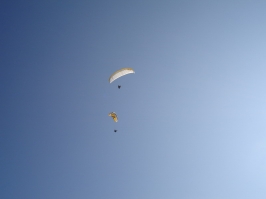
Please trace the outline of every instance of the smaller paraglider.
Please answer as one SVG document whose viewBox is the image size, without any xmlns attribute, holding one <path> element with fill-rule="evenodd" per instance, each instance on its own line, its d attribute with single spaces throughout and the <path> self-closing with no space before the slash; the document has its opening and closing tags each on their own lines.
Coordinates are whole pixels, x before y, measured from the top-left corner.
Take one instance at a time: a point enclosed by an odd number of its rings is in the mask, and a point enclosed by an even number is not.
<svg viewBox="0 0 266 199">
<path fill-rule="evenodd" d="M 116 113 L 114 112 L 112 112 L 107 115 L 113 118 L 112 119 L 115 121 L 113 122 L 118 122 L 118 118 Z M 114 128 L 114 132 L 117 132 L 116 128 L 115 130 Z"/>
<path fill-rule="evenodd" d="M 121 85 L 118 85 L 118 89 L 122 88 L 121 87 Z"/>
</svg>

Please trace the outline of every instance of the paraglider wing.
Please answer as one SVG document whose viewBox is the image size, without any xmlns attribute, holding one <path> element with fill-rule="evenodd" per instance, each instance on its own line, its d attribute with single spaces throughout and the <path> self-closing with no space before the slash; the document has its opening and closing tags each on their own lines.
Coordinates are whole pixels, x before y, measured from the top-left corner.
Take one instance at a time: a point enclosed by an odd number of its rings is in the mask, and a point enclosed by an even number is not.
<svg viewBox="0 0 266 199">
<path fill-rule="evenodd" d="M 131 68 L 123 68 L 119 70 L 118 70 L 111 75 L 109 79 L 109 83 L 111 83 L 115 80 L 123 76 L 128 74 L 135 73 L 135 71 Z"/>
<path fill-rule="evenodd" d="M 114 122 L 118 122 L 118 118 L 116 113 L 115 112 L 111 112 L 111 114 L 110 112 L 108 116 L 112 117 L 114 121 Z"/>
</svg>

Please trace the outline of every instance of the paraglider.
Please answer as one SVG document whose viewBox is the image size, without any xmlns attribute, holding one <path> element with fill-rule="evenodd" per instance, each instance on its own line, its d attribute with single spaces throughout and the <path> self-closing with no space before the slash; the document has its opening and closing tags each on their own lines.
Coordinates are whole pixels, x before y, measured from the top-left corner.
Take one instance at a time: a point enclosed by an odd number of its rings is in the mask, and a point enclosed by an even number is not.
<svg viewBox="0 0 266 199">
<path fill-rule="evenodd" d="M 118 85 L 118 89 L 122 88 L 121 87 L 121 85 Z"/>
<path fill-rule="evenodd" d="M 107 115 L 113 118 L 112 119 L 115 121 L 113 122 L 118 122 L 118 118 L 116 113 L 114 112 L 112 112 Z"/>
<path fill-rule="evenodd" d="M 123 68 L 121 69 L 116 71 L 111 75 L 109 79 L 109 83 L 111 83 L 117 79 L 123 76 L 128 74 L 135 73 L 135 71 L 131 68 Z"/>
<path fill-rule="evenodd" d="M 112 119 L 115 121 L 113 122 L 118 122 L 118 118 L 116 113 L 114 112 L 112 112 L 107 115 L 113 118 Z M 114 131 L 115 132 L 117 132 L 116 128 Z"/>
</svg>

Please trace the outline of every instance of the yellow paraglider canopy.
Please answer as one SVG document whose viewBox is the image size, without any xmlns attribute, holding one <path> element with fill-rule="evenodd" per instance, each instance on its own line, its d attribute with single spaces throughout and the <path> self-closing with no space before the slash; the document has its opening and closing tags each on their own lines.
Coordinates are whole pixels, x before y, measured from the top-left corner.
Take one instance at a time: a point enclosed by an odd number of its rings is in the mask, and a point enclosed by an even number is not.
<svg viewBox="0 0 266 199">
<path fill-rule="evenodd" d="M 116 113 L 114 112 L 112 112 L 107 115 L 111 117 L 112 117 L 114 121 L 114 122 L 118 122 L 118 118 Z"/>
</svg>

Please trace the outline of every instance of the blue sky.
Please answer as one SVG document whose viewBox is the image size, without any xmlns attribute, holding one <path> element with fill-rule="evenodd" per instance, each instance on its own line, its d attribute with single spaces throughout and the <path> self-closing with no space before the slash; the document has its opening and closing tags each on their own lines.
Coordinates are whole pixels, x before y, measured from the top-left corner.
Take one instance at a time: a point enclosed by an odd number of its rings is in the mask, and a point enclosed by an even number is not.
<svg viewBox="0 0 266 199">
<path fill-rule="evenodd" d="M 154 1 L 51 1 L 1 1 L 0 6 L 0 56 L 0 87 L 1 91 L 0 118 L 0 198 L 9 199 L 25 198 L 30 199 L 107 199 L 225 199 L 266 199 L 266 57 L 266 26 L 265 1 Z M 109 85 L 108 78 L 114 71 L 124 67 L 133 67 L 136 73 L 121 78 Z M 107 114 L 113 110 L 118 114 L 119 122 L 115 124 Z M 117 89 L 117 84 L 122 85 L 121 90 Z M 118 129 L 117 134 L 112 131 Z"/>
</svg>

